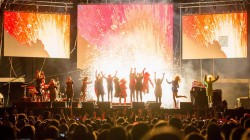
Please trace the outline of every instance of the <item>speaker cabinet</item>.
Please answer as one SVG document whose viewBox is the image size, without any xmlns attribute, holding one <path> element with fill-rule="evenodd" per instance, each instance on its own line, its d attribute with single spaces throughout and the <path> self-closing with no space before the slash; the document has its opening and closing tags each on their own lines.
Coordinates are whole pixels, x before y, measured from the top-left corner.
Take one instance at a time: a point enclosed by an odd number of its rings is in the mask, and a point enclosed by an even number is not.
<svg viewBox="0 0 250 140">
<path fill-rule="evenodd" d="M 50 108 L 50 102 L 15 102 L 14 104 L 13 102 L 13 107 L 16 108 Z"/>
<path fill-rule="evenodd" d="M 110 109 L 111 107 L 111 102 L 97 102 L 97 105 L 99 109 Z"/>
<path fill-rule="evenodd" d="M 161 103 L 154 102 L 150 102 L 148 103 L 147 104 L 147 108 L 150 109 L 155 110 L 159 110 L 161 105 Z"/>
<path fill-rule="evenodd" d="M 145 103 L 143 102 L 132 102 L 132 109 L 145 109 Z"/>
<path fill-rule="evenodd" d="M 214 91 L 213 89 L 213 94 L 212 99 L 213 107 L 217 107 L 221 105 L 222 99 L 222 91 L 219 89 L 215 89 Z"/>
<path fill-rule="evenodd" d="M 60 101 L 56 101 L 58 102 L 53 102 L 53 108 L 65 108 L 66 106 L 66 102 Z"/>
<path fill-rule="evenodd" d="M 180 102 L 180 109 L 183 110 L 192 110 L 193 108 L 193 106 L 192 102 Z"/>
<path fill-rule="evenodd" d="M 78 108 L 79 102 L 77 101 L 73 101 L 72 104 L 73 109 L 74 108 Z"/>
<path fill-rule="evenodd" d="M 193 105 L 194 108 L 203 108 L 208 107 L 208 99 L 206 95 L 206 88 L 194 87 L 196 88 L 192 88 L 192 90 L 190 92 L 191 101 Z"/>
<path fill-rule="evenodd" d="M 82 108 L 86 110 L 94 110 L 95 109 L 95 105 L 94 102 L 82 102 Z"/>
</svg>

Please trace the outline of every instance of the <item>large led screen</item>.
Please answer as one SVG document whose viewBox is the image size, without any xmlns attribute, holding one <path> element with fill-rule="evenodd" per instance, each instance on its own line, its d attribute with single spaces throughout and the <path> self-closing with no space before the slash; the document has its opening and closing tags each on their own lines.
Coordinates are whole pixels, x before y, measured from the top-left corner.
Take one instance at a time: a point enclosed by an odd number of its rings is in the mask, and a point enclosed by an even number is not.
<svg viewBox="0 0 250 140">
<path fill-rule="evenodd" d="M 4 14 L 4 56 L 27 57 L 33 57 L 56 58 L 69 58 L 70 56 L 70 14 L 63 14 L 41 13 L 17 12 L 9 11 L 5 11 Z"/>
<path fill-rule="evenodd" d="M 182 59 L 198 59 L 229 58 L 247 58 L 247 15 L 246 11 L 241 13 L 231 13 L 215 14 L 193 15 L 188 15 L 182 16 Z"/>
<path fill-rule="evenodd" d="M 129 77 L 130 68 L 135 68 L 138 73 L 142 72 L 143 68 L 151 74 L 151 78 L 153 81 L 154 72 L 157 72 L 158 76 L 161 77 L 163 72 L 168 73 L 172 71 L 173 63 L 172 65 L 173 57 L 173 6 L 165 4 L 142 5 L 138 4 L 113 4 L 109 5 L 78 5 L 78 22 L 77 27 L 78 31 L 77 42 L 77 67 L 86 71 L 83 75 L 89 75 L 91 81 L 95 81 L 93 77 L 96 70 L 100 73 L 102 71 L 106 76 L 109 74 L 114 75 L 115 71 L 119 72 L 117 75 L 120 79 L 125 78 L 129 83 Z M 152 96 L 155 101 L 152 87 L 151 87 Z"/>
</svg>

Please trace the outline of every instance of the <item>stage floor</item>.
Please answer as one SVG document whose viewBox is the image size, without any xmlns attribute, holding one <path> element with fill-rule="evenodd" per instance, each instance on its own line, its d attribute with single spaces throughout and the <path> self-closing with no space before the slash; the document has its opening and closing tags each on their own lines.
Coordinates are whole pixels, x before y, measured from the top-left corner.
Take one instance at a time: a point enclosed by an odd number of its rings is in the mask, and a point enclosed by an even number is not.
<svg viewBox="0 0 250 140">
<path fill-rule="evenodd" d="M 117 112 L 121 112 L 125 111 L 129 113 L 143 111 L 146 115 L 149 111 L 152 113 L 172 115 L 190 115 L 202 117 L 215 112 L 214 111 L 213 109 L 208 109 L 200 108 L 198 109 L 191 106 L 187 106 L 176 109 L 172 109 L 160 108 L 160 104 L 154 103 L 147 104 L 143 102 L 139 102 L 127 103 L 126 105 L 122 104 L 121 105 L 116 103 L 111 104 L 110 102 L 101 102 L 97 103 L 93 102 L 82 102 L 80 106 L 78 102 L 73 102 L 72 104 L 72 108 L 68 108 L 66 107 L 67 105 L 65 101 L 58 101 L 54 103 L 52 109 L 50 106 L 50 102 L 19 102 L 13 103 L 13 107 L 0 107 L 0 116 L 3 117 L 6 113 L 10 114 L 15 113 L 20 113 L 31 114 L 36 116 L 41 115 L 44 111 L 49 111 L 53 114 L 64 114 L 70 116 L 74 115 L 75 116 L 82 116 L 87 113 L 92 115 L 94 111 L 99 116 L 104 112 L 110 113 Z M 242 109 L 229 109 L 224 112 L 225 116 L 237 117 L 239 118 L 244 116 L 245 113 L 250 113 L 250 109 L 244 109 L 240 108 Z M 220 113 L 222 112 L 217 112 Z"/>
</svg>

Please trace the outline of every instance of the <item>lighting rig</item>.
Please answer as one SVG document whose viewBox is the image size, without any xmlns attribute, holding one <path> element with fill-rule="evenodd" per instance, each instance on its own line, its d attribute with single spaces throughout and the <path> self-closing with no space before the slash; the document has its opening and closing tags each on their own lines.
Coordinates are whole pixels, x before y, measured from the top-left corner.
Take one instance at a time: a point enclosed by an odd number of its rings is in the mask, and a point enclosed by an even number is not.
<svg viewBox="0 0 250 140">
<path fill-rule="evenodd" d="M 69 1 L 61 1 L 63 0 L 57 1 L 45 1 L 47 0 L 42 1 L 26 0 L 5 0 L 0 4 L 4 4 L 4 10 L 19 11 L 24 11 L 41 12 L 45 12 L 66 13 L 71 9 L 73 8 L 73 2 Z"/>
<path fill-rule="evenodd" d="M 220 7 L 231 6 L 237 7 L 239 6 L 243 9 L 241 10 L 246 10 L 246 5 L 249 4 L 248 0 L 219 0 L 209 1 L 201 0 L 197 2 L 190 2 L 180 3 L 178 4 L 180 9 L 193 8 L 202 8 L 213 7 L 211 8 L 216 9 L 216 7 Z"/>
</svg>

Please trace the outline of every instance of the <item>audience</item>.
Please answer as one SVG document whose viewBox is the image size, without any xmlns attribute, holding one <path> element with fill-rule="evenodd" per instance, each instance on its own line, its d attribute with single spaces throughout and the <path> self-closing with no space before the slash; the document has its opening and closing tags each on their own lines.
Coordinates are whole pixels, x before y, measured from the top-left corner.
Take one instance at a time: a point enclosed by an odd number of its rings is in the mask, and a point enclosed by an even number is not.
<svg viewBox="0 0 250 140">
<path fill-rule="evenodd" d="M 5 115 L 8 117 L 2 117 L 0 124 L 0 139 L 7 140 L 22 139 L 37 140 L 44 139 L 73 140 L 77 139 L 100 140 L 164 140 L 166 139 L 177 140 L 244 140 L 250 138 L 250 115 L 246 114 L 241 118 L 234 119 L 228 116 L 224 118 L 218 118 L 215 116 L 206 116 L 198 117 L 187 114 L 186 115 L 180 114 L 167 114 L 163 112 L 150 112 L 153 114 L 148 114 L 147 110 L 145 110 L 145 115 L 142 111 L 139 118 L 135 110 L 128 112 L 118 110 L 113 112 L 105 112 L 105 115 L 94 112 L 92 113 L 96 115 L 88 115 L 84 114 L 81 116 L 75 116 L 70 113 L 70 115 L 60 114 L 54 114 L 50 111 L 46 111 L 37 116 L 21 113 L 19 114 L 15 112 L 10 115 Z"/>
</svg>

